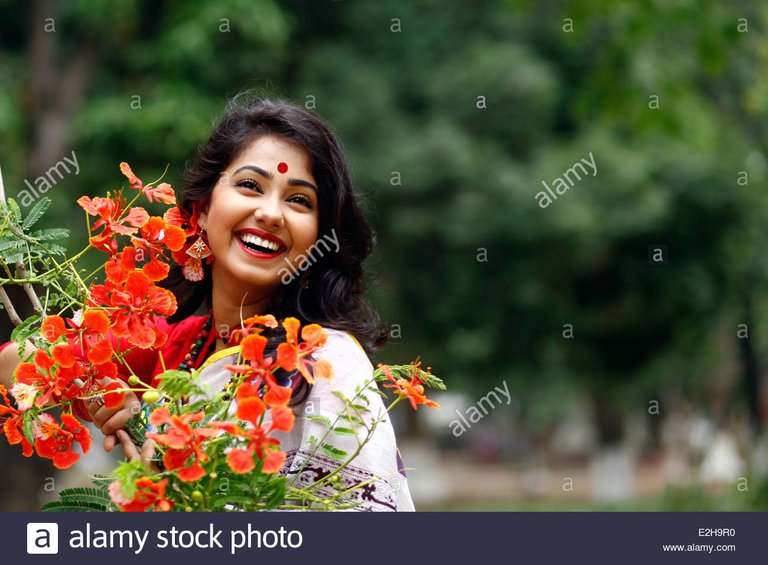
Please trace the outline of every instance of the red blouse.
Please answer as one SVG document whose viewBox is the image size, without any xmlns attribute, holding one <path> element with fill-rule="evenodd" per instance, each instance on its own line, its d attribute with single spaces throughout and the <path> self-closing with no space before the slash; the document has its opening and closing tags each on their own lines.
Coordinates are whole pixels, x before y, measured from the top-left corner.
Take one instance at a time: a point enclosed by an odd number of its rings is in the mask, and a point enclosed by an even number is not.
<svg viewBox="0 0 768 565">
<path fill-rule="evenodd" d="M 161 317 L 155 317 L 155 323 L 157 328 L 168 335 L 166 343 L 159 349 L 150 348 L 146 349 L 134 348 L 123 357 L 125 361 L 136 375 L 144 382 L 156 387 L 155 377 L 163 372 L 163 362 L 166 369 L 176 369 L 190 350 L 195 340 L 197 340 L 207 317 L 208 316 L 191 316 L 181 321 L 171 324 Z M 216 338 L 216 333 L 211 331 L 197 358 L 197 367 L 202 363 Z M 118 375 L 126 381 L 130 376 L 131 372 L 126 365 L 118 363 Z M 75 349 L 75 354 L 78 359 L 85 359 L 81 346 L 72 340 L 71 342 Z M 117 340 L 114 336 L 110 336 L 113 343 L 113 347 L 117 348 Z M 10 341 L 0 345 L 0 352 L 11 343 Z"/>
</svg>

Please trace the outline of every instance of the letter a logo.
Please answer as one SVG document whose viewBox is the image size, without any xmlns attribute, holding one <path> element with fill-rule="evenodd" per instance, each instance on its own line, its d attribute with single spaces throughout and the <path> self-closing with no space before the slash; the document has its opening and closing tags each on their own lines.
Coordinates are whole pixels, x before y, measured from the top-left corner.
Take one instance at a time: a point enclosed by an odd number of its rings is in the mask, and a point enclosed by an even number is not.
<svg viewBox="0 0 768 565">
<path fill-rule="evenodd" d="M 58 523 L 27 523 L 27 554 L 58 554 Z"/>
</svg>

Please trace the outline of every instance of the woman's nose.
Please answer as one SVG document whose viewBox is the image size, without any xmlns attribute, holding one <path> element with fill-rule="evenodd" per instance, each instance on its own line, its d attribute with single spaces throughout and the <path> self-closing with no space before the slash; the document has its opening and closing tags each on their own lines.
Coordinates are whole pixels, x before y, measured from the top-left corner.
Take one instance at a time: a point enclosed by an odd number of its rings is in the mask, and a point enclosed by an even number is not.
<svg viewBox="0 0 768 565">
<path fill-rule="evenodd" d="M 284 223 L 284 219 L 280 204 L 276 199 L 266 198 L 262 198 L 254 212 L 255 217 L 257 221 L 262 223 L 267 226 L 274 227 L 281 227 Z"/>
</svg>

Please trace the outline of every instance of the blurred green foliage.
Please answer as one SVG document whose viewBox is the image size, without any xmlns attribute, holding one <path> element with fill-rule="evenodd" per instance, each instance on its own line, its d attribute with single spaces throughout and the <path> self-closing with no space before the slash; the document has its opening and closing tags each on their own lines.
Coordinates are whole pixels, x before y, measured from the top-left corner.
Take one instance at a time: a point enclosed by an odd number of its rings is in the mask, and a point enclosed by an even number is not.
<svg viewBox="0 0 768 565">
<path fill-rule="evenodd" d="M 92 60 L 82 98 L 68 120 L 65 153 L 76 150 L 82 171 L 56 185 L 50 225 L 79 226 L 83 216 L 73 203 L 78 194 L 96 194 L 123 182 L 116 164 L 126 159 L 144 179 L 157 178 L 169 164 L 168 180 L 177 185 L 185 162 L 205 139 L 229 95 L 251 87 L 313 105 L 341 135 L 379 235 L 379 245 L 369 267 L 374 276 L 373 296 L 387 322 L 399 328 L 384 356 L 397 363 L 421 355 L 452 388 L 480 395 L 506 378 L 515 389 L 531 422 L 550 422 L 567 398 L 583 387 L 606 389 L 615 403 L 637 402 L 672 380 L 687 390 L 701 387 L 701 374 L 722 364 L 718 339 L 736 340 L 736 325 L 750 318 L 750 347 L 762 362 L 768 328 L 760 315 L 765 305 L 768 262 L 761 251 L 766 238 L 766 130 L 768 78 L 757 73 L 768 55 L 765 36 L 766 10 L 758 0 L 680 2 L 584 0 L 440 2 L 436 0 L 369 2 L 234 0 L 212 2 L 86 1 L 51 3 L 56 21 L 56 68 L 63 73 L 79 48 L 90 45 Z M 26 178 L 40 173 L 29 166 L 29 156 L 41 139 L 34 122 L 47 101 L 29 102 L 34 77 L 33 29 L 42 24 L 37 4 L 0 1 L 0 153 L 8 194 L 13 195 Z M 582 180 L 544 210 L 537 205 L 535 194 L 591 151 L 598 173 Z M 649 246 L 667 245 L 669 264 L 649 265 Z M 85 242 L 81 232 L 69 242 L 73 249 Z M 748 173 L 748 187 L 738 184 L 740 170 Z M 573 339 L 563 338 L 565 324 L 573 325 Z M 740 18 L 746 18 L 749 32 L 739 32 Z"/>
</svg>

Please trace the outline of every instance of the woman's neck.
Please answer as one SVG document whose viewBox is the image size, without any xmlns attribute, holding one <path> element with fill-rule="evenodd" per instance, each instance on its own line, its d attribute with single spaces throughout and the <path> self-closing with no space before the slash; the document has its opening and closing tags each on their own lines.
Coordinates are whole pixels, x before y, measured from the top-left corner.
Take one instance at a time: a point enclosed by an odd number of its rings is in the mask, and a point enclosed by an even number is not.
<svg viewBox="0 0 768 565">
<path fill-rule="evenodd" d="M 272 293 L 259 294 L 258 289 L 245 290 L 241 287 L 232 288 L 214 277 L 213 281 L 211 302 L 215 327 L 216 331 L 221 335 L 225 335 L 240 327 L 241 321 L 258 314 L 266 312 L 272 300 Z"/>
</svg>

